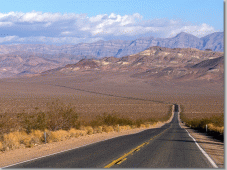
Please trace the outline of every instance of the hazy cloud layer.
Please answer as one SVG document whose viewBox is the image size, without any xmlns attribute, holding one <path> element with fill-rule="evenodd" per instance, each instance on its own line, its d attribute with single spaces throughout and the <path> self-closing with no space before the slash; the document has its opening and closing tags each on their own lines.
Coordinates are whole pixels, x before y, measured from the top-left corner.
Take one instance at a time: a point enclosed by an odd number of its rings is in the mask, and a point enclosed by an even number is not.
<svg viewBox="0 0 227 170">
<path fill-rule="evenodd" d="M 198 37 L 201 37 L 219 30 L 216 30 L 211 26 L 204 23 L 200 25 L 195 25 L 178 20 L 161 19 L 145 20 L 143 18 L 140 14 L 136 13 L 132 15 L 125 15 L 123 16 L 112 13 L 109 15 L 105 14 L 89 17 L 84 14 L 67 13 L 63 14 L 59 13 L 45 13 L 33 11 L 26 13 L 18 12 L 0 13 L 0 43 L 31 43 L 64 44 L 66 43 L 73 44 L 84 42 L 90 43 L 100 40 L 123 39 L 133 39 L 145 36 L 151 36 L 163 38 L 172 37 L 181 32 L 186 32 L 194 35 Z"/>
</svg>

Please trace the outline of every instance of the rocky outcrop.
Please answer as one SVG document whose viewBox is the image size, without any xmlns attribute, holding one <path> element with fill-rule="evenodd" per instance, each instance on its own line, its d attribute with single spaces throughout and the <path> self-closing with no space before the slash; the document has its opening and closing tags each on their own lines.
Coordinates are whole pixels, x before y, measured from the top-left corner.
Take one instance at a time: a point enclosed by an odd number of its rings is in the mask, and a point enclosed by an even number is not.
<svg viewBox="0 0 227 170">
<path fill-rule="evenodd" d="M 101 59 L 86 59 L 82 60 L 75 64 L 68 65 L 60 69 L 59 72 L 66 74 L 76 74 L 82 72 L 96 71 L 107 72 L 127 72 L 133 77 L 149 79 L 150 78 L 183 80 L 198 79 L 216 80 L 217 79 L 223 81 L 224 79 L 224 55 L 222 52 L 204 51 L 193 48 L 176 48 L 174 49 L 163 47 L 154 46 L 156 47 L 151 47 L 139 53 L 119 58 L 109 57 Z"/>
</svg>

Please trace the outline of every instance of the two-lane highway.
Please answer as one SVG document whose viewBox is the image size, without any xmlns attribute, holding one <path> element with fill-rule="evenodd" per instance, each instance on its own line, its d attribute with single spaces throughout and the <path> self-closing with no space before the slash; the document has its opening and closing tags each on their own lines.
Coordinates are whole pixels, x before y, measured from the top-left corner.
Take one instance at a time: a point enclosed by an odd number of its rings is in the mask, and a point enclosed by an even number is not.
<svg viewBox="0 0 227 170">
<path fill-rule="evenodd" d="M 7 168 L 104 168 L 102 167 L 109 168 L 213 168 L 212 164 L 208 160 L 200 150 L 193 140 L 188 134 L 185 129 L 182 129 L 179 124 L 178 117 L 178 112 L 175 112 L 171 122 L 159 128 L 146 130 L 136 134 L 122 136 L 93 144 L 72 150 L 57 154 L 22 163 Z"/>
<path fill-rule="evenodd" d="M 165 130 L 162 134 L 154 138 L 151 137 L 148 144 L 143 147 L 141 147 L 139 151 L 132 154 L 127 157 L 122 163 L 114 165 L 110 167 L 117 168 L 174 168 L 211 168 L 213 167 L 206 157 L 203 154 L 195 144 L 195 143 L 185 130 L 180 127 L 178 122 L 177 113 L 175 115 L 171 123 L 170 122 L 170 127 Z"/>
</svg>

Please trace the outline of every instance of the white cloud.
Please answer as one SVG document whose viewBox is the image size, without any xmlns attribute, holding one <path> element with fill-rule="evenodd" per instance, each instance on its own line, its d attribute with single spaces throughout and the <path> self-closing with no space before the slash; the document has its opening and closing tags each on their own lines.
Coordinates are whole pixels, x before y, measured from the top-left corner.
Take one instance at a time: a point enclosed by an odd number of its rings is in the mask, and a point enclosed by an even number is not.
<svg viewBox="0 0 227 170">
<path fill-rule="evenodd" d="M 24 13 L 20 12 L 10 12 L 6 14 L 0 13 L 0 21 L 2 20 L 6 20 L 14 22 L 28 22 L 32 23 L 37 22 L 56 22 L 62 20 L 70 20 L 79 18 L 81 16 L 78 14 L 72 14 L 74 13 L 68 14 L 55 13 L 51 13 L 49 12 L 45 13 L 33 11 L 31 12 Z"/>
<path fill-rule="evenodd" d="M 0 22 L 0 27 L 8 27 L 13 25 L 13 23 L 11 22 Z"/>
<path fill-rule="evenodd" d="M 27 41 L 31 43 L 33 42 L 64 43 L 69 43 L 92 42 L 96 40 L 123 39 L 127 37 L 132 39 L 139 36 L 157 36 L 163 38 L 172 37 L 183 31 L 201 37 L 216 31 L 213 27 L 204 23 L 200 25 L 194 25 L 190 23 L 186 23 L 180 20 L 159 19 L 147 20 L 143 20 L 143 17 L 137 13 L 130 15 L 119 15 L 112 13 L 109 15 L 105 14 L 89 17 L 84 14 L 67 13 L 61 14 L 62 13 L 39 12 L 33 11 L 25 13 L 19 12 L 0 13 L 0 33 L 8 34 L 8 37 L 0 38 L 0 42 L 25 42 Z"/>
<path fill-rule="evenodd" d="M 172 37 L 181 32 L 185 32 L 193 35 L 198 37 L 202 37 L 208 34 L 210 34 L 216 31 L 215 30 L 212 26 L 210 26 L 204 23 L 200 25 L 188 25 L 177 28 L 172 29 L 170 34 L 168 36 Z"/>
<path fill-rule="evenodd" d="M 69 31 L 68 31 L 64 31 L 60 34 L 63 35 L 69 35 L 73 33 Z"/>
<path fill-rule="evenodd" d="M 84 43 L 90 43 L 98 41 L 103 39 L 97 37 L 95 38 L 86 38 L 68 37 L 49 37 L 41 36 L 29 37 L 25 37 L 21 38 L 17 36 L 9 36 L 5 37 L 0 37 L 0 43 L 6 43 L 10 42 L 15 43 L 37 43 L 54 44 L 75 44 L 83 42 Z"/>
<path fill-rule="evenodd" d="M 89 18 L 89 21 L 92 22 L 99 22 L 103 19 L 104 19 L 109 15 L 105 14 L 103 15 L 99 15 L 92 17 Z"/>
<path fill-rule="evenodd" d="M 9 42 L 17 40 L 19 37 L 15 36 L 7 36 L 5 37 L 0 37 L 0 43 Z"/>
</svg>

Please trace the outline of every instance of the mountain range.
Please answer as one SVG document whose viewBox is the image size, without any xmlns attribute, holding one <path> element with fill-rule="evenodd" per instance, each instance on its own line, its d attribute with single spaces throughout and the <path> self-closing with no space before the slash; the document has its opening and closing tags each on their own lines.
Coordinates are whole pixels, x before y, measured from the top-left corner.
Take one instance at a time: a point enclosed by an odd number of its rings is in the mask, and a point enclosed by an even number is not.
<svg viewBox="0 0 227 170">
<path fill-rule="evenodd" d="M 115 59 L 123 57 L 124 60 L 126 56 L 137 54 L 151 47 L 156 46 L 170 48 L 194 48 L 196 49 L 210 51 L 211 53 L 215 51 L 223 52 L 224 48 L 223 44 L 223 40 L 224 32 L 219 32 L 213 33 L 201 38 L 183 32 L 172 38 L 163 38 L 145 37 L 137 39 L 133 41 L 114 40 L 108 41 L 100 41 L 93 43 L 82 43 L 75 45 L 66 45 L 58 46 L 54 45 L 36 44 L 28 44 L 6 45 L 0 45 L 0 78 L 16 76 L 19 75 L 38 74 L 45 71 L 56 68 L 63 67 L 68 64 L 74 64 L 83 59 L 100 59 L 106 57 L 114 57 L 114 61 Z"/>
<path fill-rule="evenodd" d="M 119 58 L 113 57 L 107 57 L 100 59 L 81 59 L 78 63 L 74 64 L 69 64 L 64 67 L 61 67 L 43 72 L 41 75 L 64 75 L 87 74 L 96 72 L 97 74 L 102 73 L 111 73 L 113 74 L 124 73 L 128 74 L 132 77 L 143 79 L 149 79 L 180 80 L 205 80 L 219 82 L 223 82 L 224 78 L 224 56 L 223 52 L 215 52 L 208 50 L 204 51 L 193 48 L 177 48 L 173 49 L 164 47 L 153 46 L 139 53 Z"/>
</svg>

